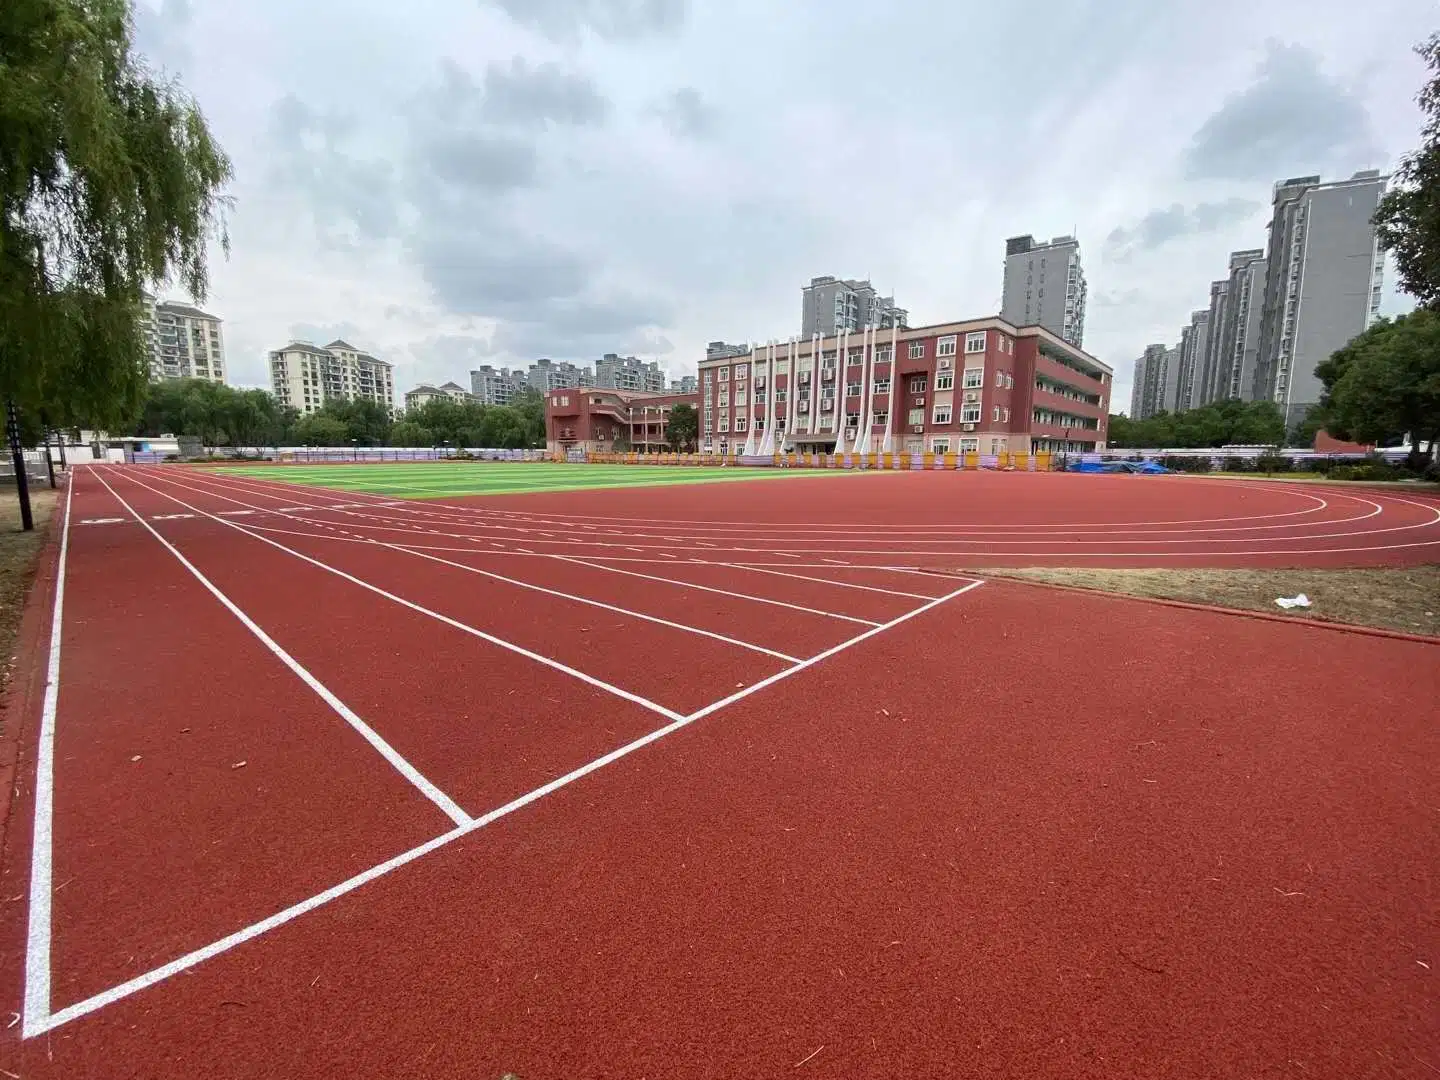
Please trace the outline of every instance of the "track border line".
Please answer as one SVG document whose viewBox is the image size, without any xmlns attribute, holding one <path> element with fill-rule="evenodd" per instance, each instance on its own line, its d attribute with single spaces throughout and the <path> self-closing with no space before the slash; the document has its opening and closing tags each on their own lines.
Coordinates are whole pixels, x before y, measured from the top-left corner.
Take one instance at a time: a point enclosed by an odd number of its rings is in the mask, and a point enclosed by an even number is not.
<svg viewBox="0 0 1440 1080">
<path fill-rule="evenodd" d="M 985 584 L 984 579 L 964 577 L 965 584 L 731 694 L 686 715 L 672 714 L 672 721 L 494 809 L 280 911 L 140 975 L 53 1012 L 49 1010 L 48 932 L 45 943 L 46 1003 L 34 1016 L 28 1010 L 30 1001 L 27 982 L 27 1012 L 21 1038 L 28 1039 L 50 1031 L 128 997 L 288 923 L 407 864 L 503 818 L 698 721 L 885 632 L 895 628 Z M 44 909 L 48 913 L 48 875 Z M 58 630 L 54 653 L 58 667 Z M 37 883 L 32 875 L 32 898 Z M 27 950 L 27 969 L 31 959 Z"/>
</svg>

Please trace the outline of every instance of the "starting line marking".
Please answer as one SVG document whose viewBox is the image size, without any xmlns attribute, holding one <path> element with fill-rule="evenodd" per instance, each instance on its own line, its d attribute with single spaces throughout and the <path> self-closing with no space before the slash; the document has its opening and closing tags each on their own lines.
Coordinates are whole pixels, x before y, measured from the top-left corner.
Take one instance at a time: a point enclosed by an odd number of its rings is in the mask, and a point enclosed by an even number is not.
<svg viewBox="0 0 1440 1080">
<path fill-rule="evenodd" d="M 36 850 L 33 856 L 30 901 L 30 933 L 27 948 L 23 1039 L 40 1035 L 123 999 L 283 925 L 448 844 L 505 817 L 697 721 L 846 650 L 913 619 L 984 584 L 979 578 L 861 633 L 684 716 L 667 709 L 656 709 L 672 718 L 671 722 L 595 759 L 479 817 L 464 816 L 453 829 L 259 921 L 131 979 L 57 1011 L 50 1013 L 50 950 L 51 848 L 53 821 L 53 747 L 60 652 L 60 617 L 64 595 L 64 561 L 69 533 L 62 533 L 62 559 L 57 581 L 50 658 L 37 768 Z M 146 528 L 257 633 L 264 634 L 193 568 L 178 551 L 141 519 Z M 226 521 L 233 528 L 287 551 L 283 546 Z M 180 503 L 178 498 L 138 481 L 132 482 Z M 383 595 L 390 595 L 356 578 L 349 579 Z M 620 695 L 642 704 L 654 704 L 622 691 Z M 599 681 L 575 671 L 584 681 L 603 686 Z M 494 639 L 496 643 L 523 653 L 519 647 Z M 296 552 L 290 552 L 305 561 L 323 565 Z M 42 934 L 37 933 L 37 919 L 43 915 Z M 549 666 L 562 666 L 531 653 Z M 46 840 L 42 866 L 40 840 Z M 97 472 L 96 477 L 120 499 Z M 69 519 L 69 497 L 67 493 L 66 523 Z"/>
<path fill-rule="evenodd" d="M 93 525 L 100 524 L 123 523 L 128 519 L 117 517 L 103 517 L 101 518 L 91 518 L 81 519 L 77 524 Z"/>
</svg>

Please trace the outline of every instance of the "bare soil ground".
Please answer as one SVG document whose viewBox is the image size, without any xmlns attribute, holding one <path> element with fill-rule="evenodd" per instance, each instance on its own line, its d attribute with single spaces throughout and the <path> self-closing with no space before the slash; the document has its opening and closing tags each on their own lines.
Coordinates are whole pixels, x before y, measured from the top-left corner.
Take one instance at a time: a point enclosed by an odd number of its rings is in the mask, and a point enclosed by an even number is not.
<svg viewBox="0 0 1440 1080">
<path fill-rule="evenodd" d="M 1006 577 L 1155 598 L 1178 600 L 1315 620 L 1339 622 L 1440 637 L 1440 565 L 1403 569 L 1357 569 L 1345 570 L 1129 569 L 1055 568 L 987 569 L 976 572 L 989 577 Z M 1303 592 L 1311 601 L 1311 608 L 1284 611 L 1274 603 L 1278 597 L 1292 597 Z"/>
</svg>

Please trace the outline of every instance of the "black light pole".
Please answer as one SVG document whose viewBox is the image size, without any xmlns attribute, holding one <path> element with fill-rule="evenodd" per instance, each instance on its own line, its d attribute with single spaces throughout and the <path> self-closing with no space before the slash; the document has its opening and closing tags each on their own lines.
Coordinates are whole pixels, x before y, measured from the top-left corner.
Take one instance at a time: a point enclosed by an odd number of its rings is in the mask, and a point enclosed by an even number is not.
<svg viewBox="0 0 1440 1080">
<path fill-rule="evenodd" d="M 358 461 L 358 439 L 351 438 L 352 444 L 352 461 Z"/>
<path fill-rule="evenodd" d="M 1063 429 L 1065 442 L 1063 459 L 1064 471 L 1068 471 L 1069 439 L 1070 429 L 1067 427 Z"/>
<path fill-rule="evenodd" d="M 18 415 L 13 400 L 6 403 L 6 431 L 11 451 L 15 472 L 23 531 L 33 531 L 34 525 L 28 483 L 18 424 Z"/>
</svg>

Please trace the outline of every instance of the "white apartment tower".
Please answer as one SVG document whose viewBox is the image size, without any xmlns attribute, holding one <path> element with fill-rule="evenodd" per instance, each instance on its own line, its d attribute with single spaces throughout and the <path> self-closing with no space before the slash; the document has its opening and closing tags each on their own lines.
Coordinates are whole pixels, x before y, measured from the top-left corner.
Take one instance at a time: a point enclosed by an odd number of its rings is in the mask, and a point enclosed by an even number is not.
<svg viewBox="0 0 1440 1080">
<path fill-rule="evenodd" d="M 1009 238 L 1006 242 L 1001 318 L 1016 326 L 1041 325 L 1077 348 L 1082 348 L 1087 292 L 1078 240 L 1073 236 L 1057 236 L 1048 243 L 1036 243 L 1031 234 Z"/>
<path fill-rule="evenodd" d="M 270 354 L 272 389 L 278 402 L 295 408 L 303 414 L 315 412 L 331 401 L 369 400 L 394 410 L 393 365 L 361 351 L 343 340 L 338 340 L 322 347 L 297 340 Z"/>
<path fill-rule="evenodd" d="M 167 301 L 157 303 L 147 295 L 142 319 L 150 355 L 150 381 L 189 378 L 197 378 L 220 383 L 225 383 L 225 358 L 220 319 L 193 306 Z"/>
</svg>

